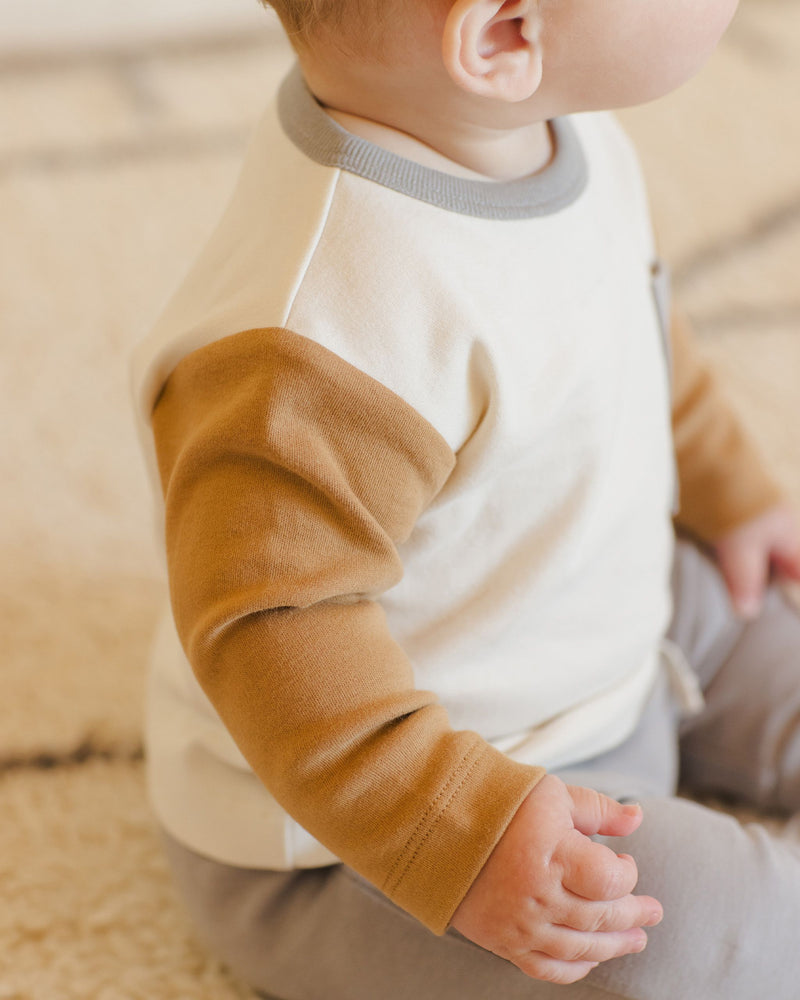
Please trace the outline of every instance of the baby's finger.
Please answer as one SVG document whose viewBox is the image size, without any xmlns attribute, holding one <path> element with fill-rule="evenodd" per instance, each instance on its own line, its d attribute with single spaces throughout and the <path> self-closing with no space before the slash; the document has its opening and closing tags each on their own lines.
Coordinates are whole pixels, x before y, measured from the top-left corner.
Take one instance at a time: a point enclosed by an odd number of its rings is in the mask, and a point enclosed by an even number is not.
<svg viewBox="0 0 800 1000">
<path fill-rule="evenodd" d="M 587 933 L 575 931 L 565 928 L 552 928 L 551 932 L 543 939 L 539 949 L 554 959 L 569 963 L 580 962 L 597 963 L 630 954 L 635 954 L 644 950 L 647 945 L 647 935 L 640 927 L 622 932 L 598 933 Z"/>
<path fill-rule="evenodd" d="M 579 786 L 567 786 L 572 802 L 572 818 L 575 828 L 588 836 L 599 834 L 610 836 L 628 836 L 636 830 L 642 821 L 642 814 L 640 806 L 633 804 L 623 804 L 593 789 Z"/>
<path fill-rule="evenodd" d="M 749 540 L 745 538 L 736 545 L 730 544 L 720 544 L 717 551 L 719 566 L 737 613 L 747 619 L 757 617 L 760 611 L 769 573 L 769 559 L 762 543 L 757 538 Z"/>
<path fill-rule="evenodd" d="M 569 985 L 582 979 L 595 968 L 598 963 L 592 962 L 566 962 L 555 959 L 550 956 L 540 952 L 530 952 L 510 959 L 522 971 L 534 979 L 560 985 Z"/>
<path fill-rule="evenodd" d="M 779 575 L 787 579 L 800 582 L 800 547 L 789 552 L 777 551 L 773 556 L 774 565 Z"/>
<path fill-rule="evenodd" d="M 563 909 L 558 919 L 559 924 L 568 929 L 581 932 L 617 932 L 639 927 L 652 927 L 659 923 L 663 917 L 663 910 L 660 903 L 652 897 L 628 895 L 622 898 L 608 902 L 597 902 L 567 894 Z"/>
<path fill-rule="evenodd" d="M 616 855 L 609 847 L 591 840 L 574 830 L 562 840 L 552 860 L 561 866 L 561 882 L 564 888 L 578 896 L 588 900 L 608 901 L 622 898 L 632 893 L 638 880 L 638 871 L 632 856 L 625 854 Z"/>
</svg>

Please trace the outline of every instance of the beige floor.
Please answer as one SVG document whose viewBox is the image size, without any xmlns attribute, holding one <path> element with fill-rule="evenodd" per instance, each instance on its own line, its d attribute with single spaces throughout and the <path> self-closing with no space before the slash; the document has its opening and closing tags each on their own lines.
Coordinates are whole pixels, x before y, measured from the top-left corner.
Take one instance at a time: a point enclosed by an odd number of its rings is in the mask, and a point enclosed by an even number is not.
<svg viewBox="0 0 800 1000">
<path fill-rule="evenodd" d="M 247 997 L 194 943 L 167 881 L 142 789 L 140 704 L 146 649 L 163 586 L 151 528 L 148 499 L 128 407 L 125 362 L 217 215 L 234 175 L 248 128 L 287 61 L 287 52 L 271 33 L 248 32 L 223 38 L 0 60 L 0 358 L 0 552 L 3 696 L 0 717 L 0 1000 L 172 1000 Z M 744 0 L 738 22 L 703 75 L 673 98 L 623 116 L 646 162 L 662 246 L 675 268 L 677 289 L 693 314 L 703 346 L 725 373 L 733 399 L 746 415 L 792 496 L 800 503 L 800 115 L 800 6 L 793 0 Z"/>
</svg>

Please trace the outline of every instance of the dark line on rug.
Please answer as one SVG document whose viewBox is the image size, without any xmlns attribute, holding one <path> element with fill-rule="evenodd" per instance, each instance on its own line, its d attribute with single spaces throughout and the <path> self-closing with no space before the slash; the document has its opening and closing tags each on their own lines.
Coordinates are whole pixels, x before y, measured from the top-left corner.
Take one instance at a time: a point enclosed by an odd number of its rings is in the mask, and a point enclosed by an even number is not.
<svg viewBox="0 0 800 1000">
<path fill-rule="evenodd" d="M 73 769 L 91 762 L 100 761 L 112 763 L 131 763 L 143 761 L 144 755 L 143 747 L 139 744 L 126 747 L 122 746 L 101 745 L 90 738 L 82 741 L 71 750 L 65 751 L 46 750 L 23 754 L 0 757 L 0 775 L 24 771 L 45 771 Z"/>
<path fill-rule="evenodd" d="M 244 52 L 286 46 L 279 30 L 267 23 L 262 29 L 250 28 L 208 36 L 204 35 L 164 37 L 132 44 L 102 45 L 84 47 L 76 46 L 33 49 L 6 53 L 0 56 L 0 77 L 60 73 L 86 68 L 115 69 L 122 65 L 140 61 L 147 62 L 165 58 L 201 58 L 211 55 L 240 54 Z"/>
</svg>

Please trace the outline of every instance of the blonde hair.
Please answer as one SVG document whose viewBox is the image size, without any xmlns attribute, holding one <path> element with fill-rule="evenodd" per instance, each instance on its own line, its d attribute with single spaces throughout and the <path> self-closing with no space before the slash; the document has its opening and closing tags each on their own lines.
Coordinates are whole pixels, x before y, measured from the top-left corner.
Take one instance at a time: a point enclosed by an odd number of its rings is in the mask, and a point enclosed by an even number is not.
<svg viewBox="0 0 800 1000">
<path fill-rule="evenodd" d="M 272 8 L 281 20 L 284 29 L 295 49 L 310 49 L 317 43 L 336 48 L 345 54 L 381 61 L 393 28 L 427 17 L 434 19 L 441 10 L 448 10 L 454 0 L 259 0 L 264 6 Z"/>
<path fill-rule="evenodd" d="M 262 4 L 275 10 L 291 42 L 296 45 L 306 46 L 324 30 L 330 29 L 335 33 L 337 29 L 345 28 L 348 23 L 358 23 L 360 28 L 366 22 L 367 27 L 377 19 L 378 0 L 261 0 Z"/>
</svg>

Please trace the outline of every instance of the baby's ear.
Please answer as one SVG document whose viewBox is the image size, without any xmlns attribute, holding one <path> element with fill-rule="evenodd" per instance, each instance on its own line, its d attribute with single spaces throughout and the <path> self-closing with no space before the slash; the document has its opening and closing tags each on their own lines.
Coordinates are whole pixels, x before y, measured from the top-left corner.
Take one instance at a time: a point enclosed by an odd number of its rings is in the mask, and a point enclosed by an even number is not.
<svg viewBox="0 0 800 1000">
<path fill-rule="evenodd" d="M 525 100 L 537 91 L 542 78 L 542 57 L 540 41 L 540 19 L 537 0 L 455 0 L 447 18 L 442 38 L 442 56 L 447 71 L 459 86 L 476 95 L 513 102 Z"/>
</svg>

